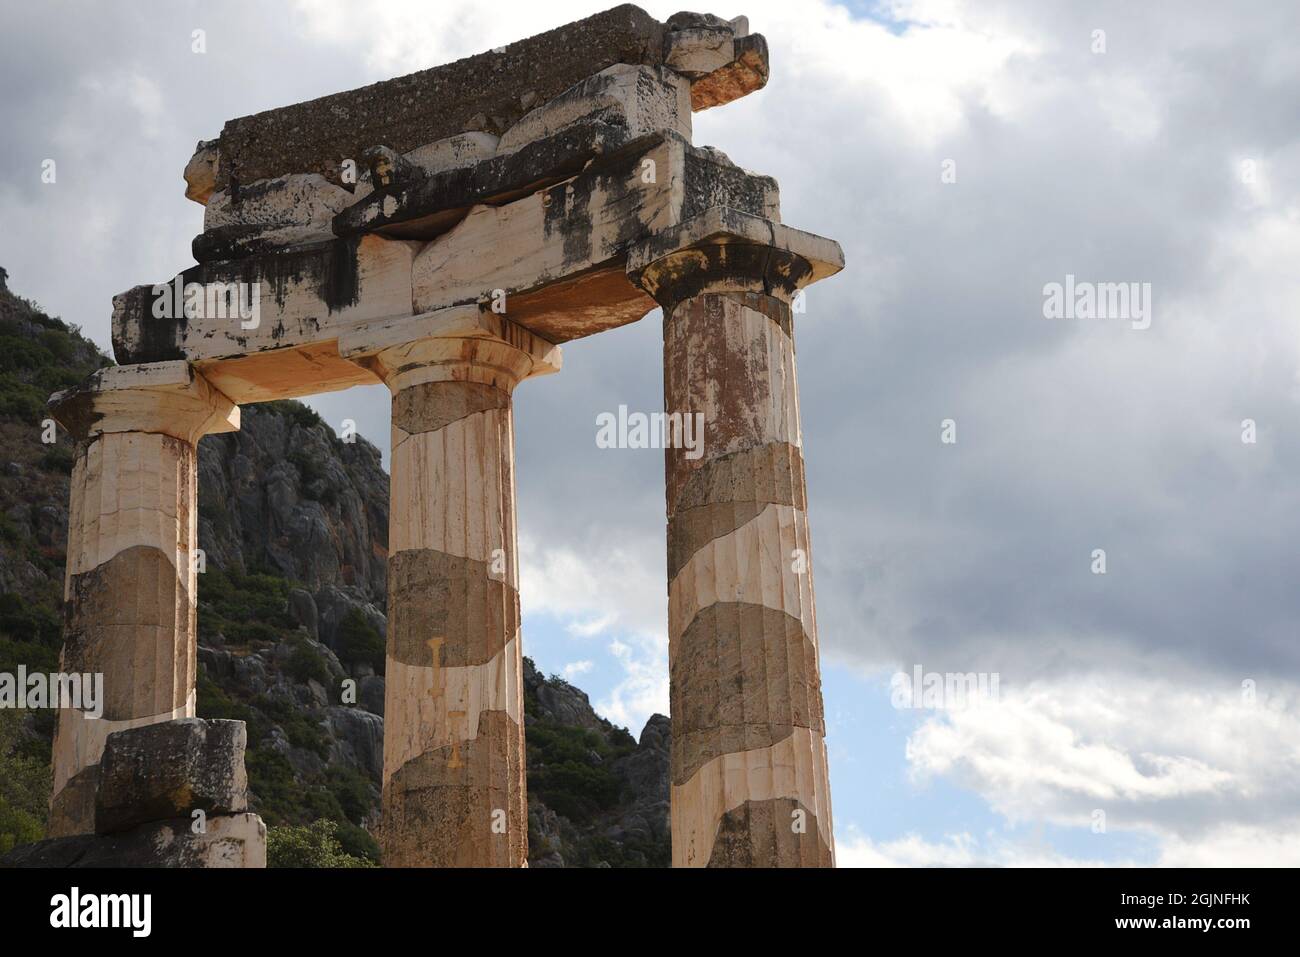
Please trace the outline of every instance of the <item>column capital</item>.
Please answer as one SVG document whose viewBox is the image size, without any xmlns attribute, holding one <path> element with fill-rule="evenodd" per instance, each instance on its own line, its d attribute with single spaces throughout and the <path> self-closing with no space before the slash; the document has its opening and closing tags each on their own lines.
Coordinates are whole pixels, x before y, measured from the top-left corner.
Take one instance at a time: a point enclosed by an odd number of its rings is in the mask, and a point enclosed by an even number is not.
<svg viewBox="0 0 1300 957">
<path fill-rule="evenodd" d="M 185 360 L 160 362 L 106 367 L 90 375 L 82 385 L 53 394 L 47 403 L 52 415 L 79 441 L 105 433 L 138 432 L 167 434 L 194 445 L 204 434 L 237 431 L 240 425 L 239 407 L 213 386 Z"/>
<path fill-rule="evenodd" d="M 491 385 L 508 393 L 523 379 L 558 372 L 562 363 L 561 349 L 506 318 L 472 304 L 368 324 L 339 337 L 339 354 L 371 370 L 395 393 L 416 384 L 438 381 L 463 381 Z"/>
<path fill-rule="evenodd" d="M 841 271 L 845 258 L 837 242 L 728 207 L 715 207 L 642 241 L 628 253 L 627 276 L 665 307 L 703 293 L 736 292 L 759 292 L 789 300 L 798 289 Z"/>
</svg>

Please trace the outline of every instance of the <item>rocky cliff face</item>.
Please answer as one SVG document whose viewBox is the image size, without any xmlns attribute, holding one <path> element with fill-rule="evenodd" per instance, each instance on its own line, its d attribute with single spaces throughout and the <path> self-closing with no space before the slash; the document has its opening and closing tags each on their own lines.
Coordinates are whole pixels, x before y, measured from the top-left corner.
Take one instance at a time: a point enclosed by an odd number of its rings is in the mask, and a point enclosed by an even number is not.
<svg viewBox="0 0 1300 957">
<path fill-rule="evenodd" d="M 660 714 L 650 717 L 637 743 L 625 729 L 613 725 L 593 712 L 586 694 L 557 677 L 544 678 L 529 659 L 524 658 L 525 716 L 529 795 L 530 867 L 596 866 L 627 867 L 670 866 L 669 809 L 669 720 Z"/>
<path fill-rule="evenodd" d="M 67 537 L 67 511 L 72 452 L 66 436 L 56 436 L 42 424 L 47 417 L 45 402 L 51 392 L 74 385 L 107 361 L 93 344 L 60 322 L 45 315 L 37 305 L 17 297 L 8 291 L 5 271 L 0 269 L 0 478 L 0 593 L 24 596 L 24 602 L 50 609 L 61 600 L 63 560 Z"/>
<path fill-rule="evenodd" d="M 339 439 L 310 409 L 294 401 L 247 407 L 240 432 L 206 437 L 200 444 L 200 544 L 217 567 L 245 572 L 256 569 L 299 583 L 327 610 L 324 620 L 303 622 L 315 639 L 318 626 L 331 634 L 339 622 L 329 613 L 348 603 L 382 609 L 385 603 L 388 520 L 388 476 L 382 471 L 379 449 L 361 437 L 349 443 Z"/>
<path fill-rule="evenodd" d="M 345 852 L 373 859 L 382 759 L 388 488 L 378 449 L 362 438 L 344 443 L 313 411 L 295 401 L 243 407 L 240 432 L 203 438 L 199 450 L 199 544 L 206 559 L 199 590 L 199 716 L 242 719 L 248 726 L 247 762 L 252 805 L 272 827 L 330 820 Z M 0 614 L 0 671 L 57 668 L 71 447 L 64 433 L 52 445 L 41 442 L 45 397 L 108 362 L 89 342 L 6 289 L 0 269 Z M 638 740 L 596 715 L 585 694 L 558 678 L 545 678 L 525 660 L 525 697 L 531 863 L 535 866 L 668 866 L 668 719 L 653 717 Z M 52 714 L 39 712 L 24 717 L 17 735 L 0 735 L 0 763 L 9 760 L 48 765 Z M 45 811 L 26 777 L 21 795 L 0 780 L 0 852 L 7 828 L 21 840 L 31 840 Z"/>
</svg>

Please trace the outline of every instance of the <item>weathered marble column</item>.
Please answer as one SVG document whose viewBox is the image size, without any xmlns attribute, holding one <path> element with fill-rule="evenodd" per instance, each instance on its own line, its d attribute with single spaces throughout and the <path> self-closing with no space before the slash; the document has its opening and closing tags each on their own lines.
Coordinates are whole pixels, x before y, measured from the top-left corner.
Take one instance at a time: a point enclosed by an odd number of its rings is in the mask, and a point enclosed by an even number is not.
<svg viewBox="0 0 1300 957">
<path fill-rule="evenodd" d="M 513 451 L 512 391 L 522 379 L 559 369 L 559 349 L 498 316 L 472 308 L 443 311 L 346 338 L 339 348 L 376 371 L 392 391 L 392 431 L 388 633 L 381 844 L 385 866 L 516 867 L 527 865 L 527 825 Z"/>
<path fill-rule="evenodd" d="M 60 668 L 63 673 L 103 674 L 103 713 L 97 720 L 69 707 L 60 711 L 53 748 L 53 782 L 49 834 L 54 837 L 93 832 L 95 797 L 101 756 L 109 733 L 195 714 L 196 634 L 196 572 L 192 555 L 197 546 L 196 443 L 205 433 L 237 430 L 239 409 L 182 361 L 105 368 L 94 374 L 85 386 L 54 395 L 49 402 L 55 418 L 77 438 L 71 485 L 65 588 L 64 639 Z"/>
<path fill-rule="evenodd" d="M 840 268 L 843 259 L 836 243 L 720 207 L 654 238 L 632 254 L 628 271 L 664 308 L 665 412 L 703 416 L 702 447 L 666 450 L 672 755 L 671 818 L 674 866 L 761 867 L 833 866 L 834 853 L 790 301 L 798 288 Z"/>
</svg>

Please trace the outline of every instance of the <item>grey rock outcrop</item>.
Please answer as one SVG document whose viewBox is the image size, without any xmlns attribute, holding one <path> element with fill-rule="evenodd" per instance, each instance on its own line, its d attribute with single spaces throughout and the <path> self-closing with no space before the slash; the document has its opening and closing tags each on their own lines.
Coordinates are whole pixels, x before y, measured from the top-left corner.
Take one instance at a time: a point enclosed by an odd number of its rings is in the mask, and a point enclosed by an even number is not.
<svg viewBox="0 0 1300 957">
<path fill-rule="evenodd" d="M 291 596 L 292 611 L 313 639 L 341 620 L 340 606 L 383 605 L 386 595 L 388 508 L 388 482 L 378 449 L 364 439 L 344 443 L 315 413 L 295 402 L 246 407 L 239 432 L 206 437 L 199 445 L 200 544 L 215 566 L 242 571 L 267 570 L 299 584 L 306 594 Z M 313 617 L 326 620 L 314 627 Z"/>
<path fill-rule="evenodd" d="M 524 677 L 526 690 L 534 694 L 542 713 L 562 724 L 586 728 L 591 730 L 602 731 L 608 725 L 595 712 L 586 693 L 566 682 L 546 679 L 530 663 L 526 661 Z"/>
<path fill-rule="evenodd" d="M 587 694 L 558 678 L 545 678 L 528 658 L 523 659 L 529 780 L 530 867 L 668 866 L 670 846 L 670 778 L 671 726 L 667 716 L 651 715 L 638 741 L 594 712 Z M 579 792 L 558 783 L 571 777 L 585 782 Z"/>
<path fill-rule="evenodd" d="M 619 817 L 605 830 L 605 837 L 615 841 L 632 841 L 640 844 L 669 841 L 671 721 L 667 716 L 656 714 L 650 717 L 641 734 L 637 749 L 631 754 L 617 760 L 613 770 L 625 782 L 626 792 L 633 796 Z"/>
<path fill-rule="evenodd" d="M 335 706 L 326 709 L 325 725 L 331 735 L 330 760 L 356 767 L 377 781 L 383 773 L 383 720 L 381 716 L 356 708 Z"/>
</svg>

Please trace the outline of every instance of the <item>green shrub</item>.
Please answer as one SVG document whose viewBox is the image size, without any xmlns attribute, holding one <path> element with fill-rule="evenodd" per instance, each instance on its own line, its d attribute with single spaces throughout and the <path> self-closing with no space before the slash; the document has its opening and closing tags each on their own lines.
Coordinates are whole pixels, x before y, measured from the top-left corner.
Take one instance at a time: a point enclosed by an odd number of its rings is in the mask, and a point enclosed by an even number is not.
<svg viewBox="0 0 1300 957">
<path fill-rule="evenodd" d="M 549 808 L 580 825 L 592 822 L 598 814 L 616 806 L 622 795 L 621 781 L 610 768 L 610 761 L 633 749 L 635 744 L 613 747 L 599 734 L 592 730 L 565 726 L 536 716 L 528 728 L 526 738 L 528 764 L 527 781 L 529 793 L 538 796 Z"/>
<path fill-rule="evenodd" d="M 331 674 L 325 658 L 301 637 L 289 639 L 295 646 L 286 665 L 286 672 L 301 684 L 313 679 L 327 689 L 333 684 Z"/>
<path fill-rule="evenodd" d="M 360 664 L 369 664 L 377 674 L 384 674 L 385 655 L 386 651 L 384 638 L 359 609 L 352 608 L 345 615 L 339 625 L 337 634 L 338 656 L 343 663 L 354 668 Z"/>
<path fill-rule="evenodd" d="M 0 416 L 9 416 L 31 425 L 37 425 L 46 415 L 46 402 L 48 394 L 22 380 L 12 372 L 0 371 Z"/>
<path fill-rule="evenodd" d="M 243 720 L 246 724 L 247 740 L 250 748 L 260 745 L 270 729 L 270 725 L 261 714 L 248 705 L 232 699 L 203 668 L 199 668 L 196 681 L 196 716 L 207 719 Z"/>
<path fill-rule="evenodd" d="M 281 826 L 268 828 L 268 867 L 283 868 L 351 868 L 372 866 L 369 861 L 349 853 L 341 846 L 338 835 L 339 827 L 335 821 L 319 820 L 305 826 Z"/>
<path fill-rule="evenodd" d="M 75 458 L 73 451 L 68 447 L 60 445 L 53 445 L 45 453 L 40 461 L 40 468 L 46 471 L 55 472 L 70 475 L 73 469 Z"/>
<path fill-rule="evenodd" d="M 270 410 L 279 415 L 288 418 L 293 425 L 304 428 L 326 425 L 317 412 L 310 407 L 296 400 L 276 400 L 259 404 L 259 408 Z"/>
<path fill-rule="evenodd" d="M 283 578 L 262 572 L 242 573 L 238 571 L 210 567 L 199 579 L 198 635 L 209 640 L 218 634 L 223 634 L 227 643 L 239 646 L 271 645 L 297 634 L 297 624 L 288 610 L 288 593 L 295 584 Z"/>
<path fill-rule="evenodd" d="M 13 671 L 17 664 L 26 664 L 28 668 L 49 671 L 57 670 L 57 661 L 62 642 L 62 623 L 60 614 L 50 607 L 33 603 L 16 593 L 2 593 L 0 597 L 0 670 Z"/>
<path fill-rule="evenodd" d="M 283 755 L 267 747 L 250 748 L 246 753 L 245 760 L 250 789 L 256 798 L 256 808 L 269 825 L 287 823 L 304 819 L 300 812 L 302 795 L 298 787 L 292 767 Z"/>
<path fill-rule="evenodd" d="M 364 828 L 348 822 L 343 822 L 338 824 L 336 836 L 343 851 L 352 857 L 362 859 L 365 863 L 357 866 L 365 866 L 378 865 L 380 858 L 380 849 L 374 838 Z"/>
<path fill-rule="evenodd" d="M 59 650 L 36 642 L 25 641 L 0 634 L 0 672 L 11 674 L 15 673 L 19 665 L 25 665 L 29 672 L 51 673 L 58 670 Z"/>
<path fill-rule="evenodd" d="M 0 854 L 6 853 L 14 847 L 42 839 L 45 832 L 47 809 L 52 780 L 48 763 L 25 754 L 20 742 L 21 715 L 17 710 L 0 709 Z"/>
<path fill-rule="evenodd" d="M 313 752 L 322 758 L 328 757 L 329 749 L 328 738 L 321 726 L 302 711 L 277 699 L 262 696 L 255 699 L 253 703 L 269 720 L 280 727 L 292 746 Z"/>
<path fill-rule="evenodd" d="M 340 765 L 330 766 L 327 772 L 328 786 L 348 820 L 355 824 L 361 824 L 371 809 L 373 797 L 373 790 L 369 779 L 355 768 Z"/>
<path fill-rule="evenodd" d="M 272 628 L 279 628 L 292 632 L 297 626 L 288 609 L 288 595 L 294 584 L 284 578 L 260 572 L 242 573 L 238 571 L 209 568 L 199 579 L 200 618 L 206 613 L 224 621 L 237 622 L 258 622 Z"/>
</svg>

